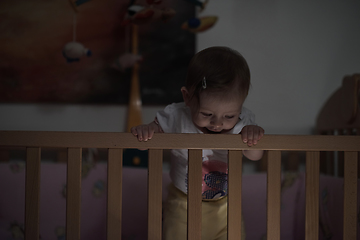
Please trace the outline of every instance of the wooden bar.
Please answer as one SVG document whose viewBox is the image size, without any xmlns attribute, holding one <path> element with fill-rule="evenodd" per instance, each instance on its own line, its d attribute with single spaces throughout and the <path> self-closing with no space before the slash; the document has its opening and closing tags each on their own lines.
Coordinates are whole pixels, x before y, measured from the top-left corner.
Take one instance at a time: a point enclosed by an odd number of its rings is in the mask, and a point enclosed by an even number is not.
<svg viewBox="0 0 360 240">
<path fill-rule="evenodd" d="M 82 148 L 69 148 L 68 151 L 67 176 L 67 188 L 66 197 L 67 195 L 66 204 L 66 240 L 80 240 L 80 228 L 81 206 L 81 178 Z"/>
<path fill-rule="evenodd" d="M 242 216 L 242 203 L 241 199 L 242 193 L 242 151 L 229 150 L 228 177 L 228 240 L 241 240 L 241 232 L 243 231 L 241 222 Z"/>
<path fill-rule="evenodd" d="M 343 226 L 344 230 L 343 234 L 343 239 L 353 240 L 357 239 L 357 179 L 358 159 L 357 152 L 345 152 L 344 171 L 344 221 Z"/>
<path fill-rule="evenodd" d="M 193 150 L 189 149 L 188 172 L 188 197 L 187 230 L 188 230 L 187 237 L 188 240 L 197 240 L 201 239 L 202 235 L 202 231 L 201 227 L 202 223 L 202 210 L 201 212 L 202 205 L 202 198 L 201 194 L 202 188 L 201 184 L 202 168 L 202 150 Z"/>
<path fill-rule="evenodd" d="M 269 151 L 268 154 L 267 188 L 267 240 L 280 240 L 280 210 L 281 204 L 280 206 L 281 196 L 281 151 Z"/>
<path fill-rule="evenodd" d="M 319 186 L 320 164 L 320 152 L 306 152 L 306 191 L 305 222 L 305 240 L 314 240 L 319 238 L 319 190 L 320 192 Z"/>
<path fill-rule="evenodd" d="M 212 149 L 235 150 L 247 150 L 252 149 L 298 151 L 358 151 L 360 144 L 360 137 L 356 136 L 337 136 L 315 135 L 265 135 L 256 146 L 249 147 L 242 143 L 241 134 L 159 134 L 155 134 L 151 140 L 146 142 L 139 142 L 131 133 L 97 132 L 44 132 L 22 131 L 0 131 L 0 146 L 27 147 L 45 147 L 106 148 L 126 148 L 149 149 L 158 149 L 160 145 L 162 149 Z"/>
<path fill-rule="evenodd" d="M 35 239 L 39 239 L 40 233 L 39 235 L 40 205 L 40 175 L 41 153 L 41 148 L 26 148 L 26 172 L 25 195 L 25 239 L 28 240 Z"/>
<path fill-rule="evenodd" d="M 149 151 L 148 168 L 148 240 L 162 240 L 162 171 L 163 155 L 163 151 L 159 149 L 153 149 Z"/>
<path fill-rule="evenodd" d="M 122 228 L 121 230 L 122 204 L 122 176 L 123 154 L 123 149 L 108 149 L 108 170 L 107 168 L 108 176 L 108 185 L 107 208 L 107 240 L 116 240 L 120 239 Z"/>
<path fill-rule="evenodd" d="M 139 71 L 140 65 L 136 62 L 132 67 L 132 75 L 130 83 L 130 89 L 127 118 L 127 132 L 131 132 L 131 126 L 137 126 L 142 124 L 142 103 L 140 89 Z M 137 55 L 138 53 L 138 26 L 132 23 L 131 30 L 131 40 L 132 54 Z"/>
</svg>

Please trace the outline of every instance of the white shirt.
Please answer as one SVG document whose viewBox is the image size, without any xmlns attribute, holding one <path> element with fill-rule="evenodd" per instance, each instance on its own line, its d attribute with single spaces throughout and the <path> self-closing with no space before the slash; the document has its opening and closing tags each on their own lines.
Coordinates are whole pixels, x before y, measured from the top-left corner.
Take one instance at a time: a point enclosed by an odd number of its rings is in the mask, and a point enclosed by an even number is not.
<svg viewBox="0 0 360 240">
<path fill-rule="evenodd" d="M 215 199 L 227 195 L 227 179 L 228 169 L 227 167 L 228 151 L 224 150 L 219 150 L 203 149 L 202 191 L 203 199 Z M 169 104 L 164 110 L 158 112 L 156 116 L 160 126 L 165 133 L 204 133 L 193 124 L 191 116 L 190 108 L 186 106 L 184 102 Z M 179 189 L 185 193 L 187 193 L 187 175 L 188 153 L 188 149 L 173 149 L 171 152 L 171 158 L 170 177 L 174 185 Z M 229 131 L 225 134 L 239 134 L 244 126 L 249 125 L 256 125 L 255 120 L 255 116 L 251 111 L 244 107 L 243 107 L 237 124 Z"/>
</svg>

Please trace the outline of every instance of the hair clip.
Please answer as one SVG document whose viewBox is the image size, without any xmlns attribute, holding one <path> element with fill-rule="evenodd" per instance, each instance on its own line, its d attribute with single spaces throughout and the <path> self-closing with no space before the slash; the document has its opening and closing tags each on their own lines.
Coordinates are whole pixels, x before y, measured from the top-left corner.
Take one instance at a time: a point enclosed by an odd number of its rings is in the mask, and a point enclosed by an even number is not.
<svg viewBox="0 0 360 240">
<path fill-rule="evenodd" d="M 202 88 L 205 89 L 207 88 L 206 79 L 207 78 L 203 77 L 202 84 Z"/>
</svg>

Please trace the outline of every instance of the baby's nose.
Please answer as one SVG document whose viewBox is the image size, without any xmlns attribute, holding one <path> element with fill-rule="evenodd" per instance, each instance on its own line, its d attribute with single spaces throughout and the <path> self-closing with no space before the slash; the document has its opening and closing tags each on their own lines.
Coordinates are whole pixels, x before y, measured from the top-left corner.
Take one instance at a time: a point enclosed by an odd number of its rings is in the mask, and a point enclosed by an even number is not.
<svg viewBox="0 0 360 240">
<path fill-rule="evenodd" d="M 223 124 L 222 119 L 217 118 L 213 118 L 211 121 L 211 124 L 215 127 L 221 127 Z"/>
</svg>

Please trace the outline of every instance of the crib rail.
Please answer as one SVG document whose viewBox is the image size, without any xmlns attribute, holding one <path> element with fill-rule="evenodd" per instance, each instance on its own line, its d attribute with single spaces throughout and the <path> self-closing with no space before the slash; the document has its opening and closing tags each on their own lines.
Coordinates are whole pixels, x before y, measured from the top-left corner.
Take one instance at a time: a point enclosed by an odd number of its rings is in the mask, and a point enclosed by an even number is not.
<svg viewBox="0 0 360 240">
<path fill-rule="evenodd" d="M 129 133 L 61 132 L 0 131 L 0 147 L 25 147 L 27 152 L 26 179 L 25 239 L 38 239 L 39 235 L 40 160 L 41 154 L 41 148 L 50 147 L 68 148 L 66 240 L 80 239 L 81 152 L 82 148 L 108 148 L 108 181 L 107 240 L 120 239 L 121 233 L 121 193 L 122 151 L 126 148 L 149 148 L 148 207 L 148 240 L 161 240 L 162 182 L 162 149 L 189 149 L 188 210 L 188 239 L 193 240 L 201 239 L 201 158 L 202 154 L 201 149 L 218 149 L 229 150 L 228 203 L 228 240 L 241 239 L 241 194 L 242 150 L 249 150 L 247 146 L 241 142 L 241 136 L 237 135 L 172 134 L 157 134 L 149 142 L 139 142 Z M 310 136 L 266 135 L 257 146 L 250 148 L 268 150 L 267 217 L 267 240 L 280 239 L 280 205 L 281 183 L 281 151 L 306 151 L 306 204 L 305 235 L 307 240 L 318 239 L 319 231 L 319 177 L 320 151 L 345 151 L 344 204 L 344 239 L 356 239 L 357 187 L 357 177 L 358 153 L 360 149 L 360 136 Z"/>
</svg>

